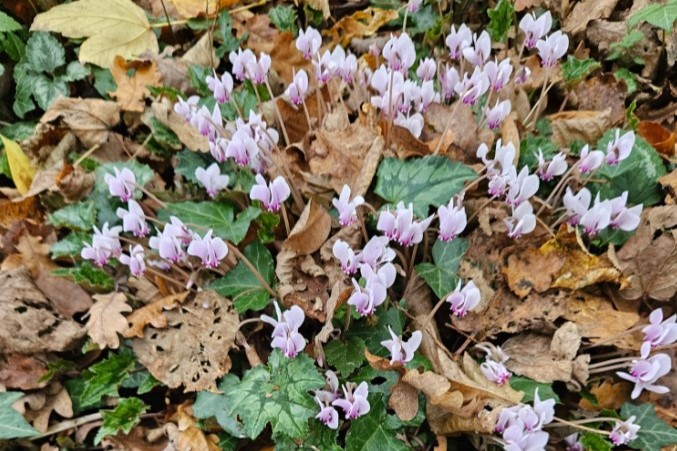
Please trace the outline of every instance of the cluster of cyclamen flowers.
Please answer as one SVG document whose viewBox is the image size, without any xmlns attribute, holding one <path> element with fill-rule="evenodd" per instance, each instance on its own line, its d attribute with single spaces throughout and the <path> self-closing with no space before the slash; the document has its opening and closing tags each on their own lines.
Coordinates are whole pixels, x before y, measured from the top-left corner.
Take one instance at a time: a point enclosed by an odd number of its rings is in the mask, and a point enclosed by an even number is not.
<svg viewBox="0 0 677 451">
<path fill-rule="evenodd" d="M 484 376 L 489 380 L 500 386 L 505 385 L 513 374 L 503 365 L 510 359 L 500 347 L 489 343 L 483 343 L 475 346 L 486 353 L 485 361 L 479 366 Z"/>
<path fill-rule="evenodd" d="M 339 407 L 343 410 L 346 420 L 352 420 L 364 415 L 370 411 L 370 405 L 367 398 L 368 394 L 368 386 L 366 382 L 362 382 L 358 385 L 350 382 L 342 386 L 343 397 L 341 397 L 338 379 L 335 373 L 328 369 L 325 374 L 326 382 L 326 389 L 315 391 L 315 400 L 319 404 L 320 412 L 314 417 L 331 429 L 338 429 L 339 414 L 335 407 Z"/>
<path fill-rule="evenodd" d="M 527 405 L 520 405 L 504 408 L 501 412 L 495 428 L 496 432 L 503 435 L 504 447 L 508 451 L 520 451 L 544 449 L 549 439 L 549 434 L 543 430 L 543 426 L 553 421 L 555 400 L 551 399 L 541 401 L 536 388 L 534 395 L 533 406 Z"/>
</svg>

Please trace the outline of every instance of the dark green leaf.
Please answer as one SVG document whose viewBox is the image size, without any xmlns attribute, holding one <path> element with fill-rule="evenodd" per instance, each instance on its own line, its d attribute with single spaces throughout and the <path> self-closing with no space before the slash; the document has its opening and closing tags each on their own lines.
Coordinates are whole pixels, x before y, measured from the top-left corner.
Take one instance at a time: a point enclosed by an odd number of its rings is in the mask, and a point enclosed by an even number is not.
<svg viewBox="0 0 677 451">
<path fill-rule="evenodd" d="M 366 346 L 363 340 L 357 337 L 351 337 L 346 340 L 332 340 L 324 348 L 327 363 L 333 366 L 339 370 L 343 378 L 349 377 L 352 372 L 359 368 L 365 360 L 365 355 L 364 353 Z"/>
<path fill-rule="evenodd" d="M 128 435 L 132 428 L 140 422 L 140 416 L 146 412 L 148 407 L 144 402 L 137 398 L 125 398 L 120 400 L 117 406 L 112 410 L 105 410 L 101 411 L 103 423 L 96 435 L 94 439 L 94 444 L 98 445 L 104 437 L 117 434 L 120 431 Z"/>
<path fill-rule="evenodd" d="M 638 86 L 637 80 L 635 75 L 631 71 L 626 68 L 620 68 L 613 73 L 615 78 L 618 80 L 622 80 L 626 82 L 627 89 L 628 94 L 633 94 L 637 90 Z"/>
<path fill-rule="evenodd" d="M 445 242 L 438 239 L 433 246 L 432 253 L 434 263 L 421 263 L 415 266 L 416 271 L 428 284 L 435 293 L 440 299 L 455 289 L 458 282 L 456 273 L 460 264 L 460 260 L 466 251 L 468 246 L 467 240 L 462 238 L 457 238 L 449 242 Z"/>
<path fill-rule="evenodd" d="M 195 417 L 199 419 L 205 419 L 214 417 L 221 427 L 228 433 L 237 438 L 244 438 L 243 426 L 237 419 L 237 415 L 232 415 L 227 414 L 226 398 L 223 394 L 219 394 L 207 391 L 200 391 L 192 408 Z M 229 374 L 224 377 L 219 384 L 218 388 L 221 393 L 225 393 L 239 385 L 240 381 L 233 375 Z"/>
<path fill-rule="evenodd" d="M 61 257 L 79 256 L 85 242 L 91 241 L 91 234 L 84 232 L 71 232 L 63 239 L 55 243 L 51 246 L 50 253 L 54 259 Z"/>
<path fill-rule="evenodd" d="M 241 260 L 237 265 L 224 276 L 213 282 L 209 287 L 225 297 L 231 298 L 236 309 L 241 313 L 250 310 L 258 311 L 269 305 L 270 295 L 255 276 Z M 257 241 L 244 248 L 244 255 L 269 285 L 273 285 L 275 278 L 275 267 L 273 257 L 265 246 Z"/>
<path fill-rule="evenodd" d="M 622 57 L 639 42 L 644 38 L 644 34 L 638 30 L 634 30 L 622 37 L 621 41 L 610 44 L 609 48 L 611 52 L 606 59 L 610 61 L 618 59 Z"/>
<path fill-rule="evenodd" d="M 0 153 L 0 174 L 1 174 L 10 179 L 12 179 L 11 171 L 9 165 L 6 153 L 3 151 L 1 152 Z"/>
<path fill-rule="evenodd" d="M 14 122 L 14 123 L 1 127 L 1 134 L 7 137 L 16 141 L 20 141 L 28 138 L 32 136 L 35 130 L 36 124 L 31 122 Z"/>
<path fill-rule="evenodd" d="M 204 168 L 210 165 L 210 160 L 207 154 L 191 151 L 186 149 L 176 155 L 178 161 L 175 170 L 176 173 L 182 176 L 187 180 L 193 183 L 198 183 L 197 179 L 195 175 L 195 170 L 200 167 Z"/>
<path fill-rule="evenodd" d="M 389 325 L 395 334 L 399 335 L 403 333 L 405 322 L 405 314 L 394 306 L 387 310 L 377 310 L 375 314 L 368 318 L 361 318 L 353 323 L 345 337 L 358 337 L 363 341 L 371 353 L 382 356 L 388 356 L 390 352 L 381 345 L 381 341 L 391 339 L 388 329 Z"/>
<path fill-rule="evenodd" d="M 487 10 L 490 21 L 487 27 L 492 40 L 502 42 L 506 40 L 508 33 L 510 29 L 515 10 L 511 0 L 499 0 L 499 1 L 495 8 Z"/>
<path fill-rule="evenodd" d="M 370 411 L 367 415 L 352 421 L 350 428 L 346 436 L 346 451 L 381 451 L 385 449 L 390 451 L 405 450 L 409 449 L 405 444 L 396 438 L 395 433 L 385 427 L 386 413 L 386 408 L 381 394 L 376 396 L 370 396 Z"/>
<path fill-rule="evenodd" d="M 114 397 L 118 397 L 118 389 L 128 376 L 130 371 L 134 369 L 135 363 L 135 357 L 131 351 L 123 348 L 116 354 L 111 354 L 104 360 L 91 366 L 83 372 L 79 379 L 83 382 L 82 393 L 76 393 L 78 406 L 83 409 L 97 405 L 102 400 L 104 396 Z M 69 392 L 73 399 L 74 394 Z"/>
<path fill-rule="evenodd" d="M 653 404 L 649 403 L 642 404 L 638 406 L 627 402 L 621 408 L 621 417 L 626 420 L 632 416 L 636 416 L 635 423 L 641 427 L 638 433 L 638 438 L 627 445 L 634 449 L 640 449 L 644 451 L 660 451 L 663 446 L 669 445 L 673 445 L 677 443 L 677 429 L 671 427 L 656 416 Z"/>
<path fill-rule="evenodd" d="M 562 74 L 566 82 L 570 84 L 575 84 L 586 78 L 589 75 L 595 70 L 601 67 L 600 63 L 593 59 L 589 58 L 582 60 L 577 59 L 573 55 L 569 55 L 566 62 L 562 64 Z"/>
<path fill-rule="evenodd" d="M 26 62 L 30 65 L 30 69 L 35 72 L 42 72 L 53 73 L 59 67 L 65 64 L 65 52 L 63 47 L 59 41 L 49 33 L 41 32 L 32 33 L 26 44 L 26 55 L 25 53 Z"/>
<path fill-rule="evenodd" d="M 409 22 L 407 26 L 407 32 L 412 36 L 427 32 L 434 27 L 439 18 L 439 14 L 433 9 L 432 5 L 427 5 L 420 8 L 418 12 L 409 15 Z"/>
<path fill-rule="evenodd" d="M 4 440 L 32 436 L 40 433 L 30 425 L 26 421 L 20 413 L 12 408 L 12 404 L 24 395 L 20 392 L 0 392 L 0 440 Z"/>
<path fill-rule="evenodd" d="M 551 384 L 540 383 L 528 378 L 519 376 L 512 376 L 509 381 L 510 387 L 518 391 L 522 391 L 526 394 L 522 400 L 523 403 L 531 403 L 534 399 L 535 390 L 538 389 L 539 398 L 542 400 L 551 399 L 555 399 L 557 403 L 561 403 L 559 396 L 554 391 Z"/>
<path fill-rule="evenodd" d="M 22 25 L 4 12 L 0 11 L 0 33 L 4 33 L 8 32 L 17 31 L 21 29 Z"/>
<path fill-rule="evenodd" d="M 271 22 L 281 31 L 286 31 L 295 36 L 298 32 L 297 24 L 296 23 L 298 19 L 296 9 L 296 7 L 289 5 L 285 6 L 283 5 L 279 5 L 270 9 L 268 13 Z"/>
<path fill-rule="evenodd" d="M 586 432 L 581 435 L 579 441 L 584 447 L 585 451 L 612 451 L 613 445 L 609 441 L 605 439 L 603 435 L 590 432 Z"/>
<path fill-rule="evenodd" d="M 107 98 L 109 94 L 117 89 L 117 85 L 109 69 L 101 68 L 94 68 L 93 71 L 95 79 L 94 83 L 94 87 L 97 91 L 102 97 Z"/>
<path fill-rule="evenodd" d="M 96 207 L 93 201 L 82 201 L 77 203 L 69 205 L 65 207 L 55 211 L 49 215 L 48 222 L 57 227 L 66 227 L 73 230 L 88 231 L 96 224 Z"/>
<path fill-rule="evenodd" d="M 664 4 L 656 3 L 649 4 L 631 16 L 628 22 L 628 28 L 633 28 L 639 23 L 645 21 L 668 32 L 672 31 L 675 20 L 677 20 L 677 0 L 671 0 Z"/>
<path fill-rule="evenodd" d="M 65 81 L 57 78 L 53 79 L 43 74 L 38 74 L 33 79 L 33 96 L 40 108 L 46 111 L 56 99 L 60 97 L 68 97 L 70 93 L 70 89 Z"/>
<path fill-rule="evenodd" d="M 4 36 L 4 41 L 0 43 L 4 51 L 13 61 L 18 62 L 24 57 L 25 53 L 25 41 L 18 33 L 10 32 Z"/>
<path fill-rule="evenodd" d="M 96 291 L 105 292 L 112 290 L 115 285 L 115 281 L 110 275 L 100 268 L 94 267 L 91 263 L 84 261 L 73 267 L 69 268 L 61 268 L 57 269 L 52 272 L 55 275 L 68 278 L 77 283 Z"/>
</svg>

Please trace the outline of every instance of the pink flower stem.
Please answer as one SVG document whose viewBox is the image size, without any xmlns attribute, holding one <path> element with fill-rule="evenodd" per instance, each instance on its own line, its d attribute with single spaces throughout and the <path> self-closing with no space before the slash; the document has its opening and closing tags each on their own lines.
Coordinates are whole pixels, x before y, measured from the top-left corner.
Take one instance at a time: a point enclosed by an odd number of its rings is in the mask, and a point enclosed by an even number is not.
<svg viewBox="0 0 677 451">
<path fill-rule="evenodd" d="M 288 216 L 286 207 L 284 203 L 282 203 L 281 208 L 282 206 L 281 211 L 286 232 L 287 236 L 288 238 L 290 234 L 290 228 Z"/>
<path fill-rule="evenodd" d="M 639 358 L 636 356 L 631 356 L 629 357 L 622 357 L 605 361 L 592 364 L 591 363 L 588 367 L 590 370 L 595 369 L 613 364 L 619 363 L 630 362 L 637 360 Z"/>
<path fill-rule="evenodd" d="M 586 420 L 571 421 L 565 420 L 558 417 L 554 417 L 555 422 L 543 426 L 546 427 L 563 427 L 567 426 L 586 431 L 608 436 L 610 432 L 587 427 L 582 425 L 581 421 L 584 423 L 591 423 L 601 421 L 612 421 L 616 422 L 620 420 L 616 419 L 609 419 L 605 417 L 601 417 L 604 418 L 600 420 L 597 418 L 587 420 L 595 420 L 593 421 L 584 421 Z"/>
<path fill-rule="evenodd" d="M 309 133 L 310 131 L 312 133 L 313 130 L 312 123 L 306 103 L 304 98 L 302 101 L 302 104 L 306 119 L 308 124 L 309 129 Z"/>
<path fill-rule="evenodd" d="M 284 136 L 285 142 L 287 146 L 291 144 L 284 122 L 282 119 L 281 113 L 279 109 L 277 104 L 277 100 L 273 93 L 267 76 L 266 75 L 265 84 L 268 91 L 276 113 L 276 115 Z"/>
</svg>

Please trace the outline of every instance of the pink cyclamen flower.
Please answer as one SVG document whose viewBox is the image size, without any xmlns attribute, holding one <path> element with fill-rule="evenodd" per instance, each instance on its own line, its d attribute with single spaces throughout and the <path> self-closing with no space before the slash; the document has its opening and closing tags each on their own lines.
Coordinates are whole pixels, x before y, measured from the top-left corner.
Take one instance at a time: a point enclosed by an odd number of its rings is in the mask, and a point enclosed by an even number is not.
<svg viewBox="0 0 677 451">
<path fill-rule="evenodd" d="M 128 209 L 118 208 L 116 212 L 116 215 L 123 220 L 123 230 L 126 232 L 131 232 L 137 237 L 143 237 L 147 235 L 149 231 L 149 228 L 146 222 L 146 217 L 139 203 L 132 199 L 128 200 Z"/>
<path fill-rule="evenodd" d="M 315 392 L 315 396 L 321 401 L 327 404 L 329 404 L 336 399 L 338 399 L 340 396 L 338 379 L 334 371 L 328 369 L 325 373 L 325 389 L 317 390 Z"/>
<path fill-rule="evenodd" d="M 495 61 L 490 61 L 485 65 L 484 70 L 489 80 L 491 89 L 495 92 L 501 91 L 506 84 L 508 83 L 513 70 L 512 64 L 508 58 L 504 58 L 499 64 Z"/>
<path fill-rule="evenodd" d="M 641 427 L 635 424 L 636 416 L 632 416 L 623 422 L 618 421 L 610 433 L 609 438 L 615 446 L 619 446 L 627 444 L 637 438 L 637 434 Z"/>
<path fill-rule="evenodd" d="M 609 201 L 601 201 L 598 192 L 593 205 L 580 219 L 580 224 L 583 228 L 584 233 L 589 236 L 595 236 L 604 229 L 610 225 L 611 219 L 611 205 Z"/>
<path fill-rule="evenodd" d="M 566 445 L 566 451 L 585 451 L 584 446 L 580 443 L 579 438 L 579 433 L 573 433 L 563 439 Z"/>
<path fill-rule="evenodd" d="M 357 386 L 353 383 L 346 383 L 343 387 L 344 398 L 337 399 L 331 403 L 334 406 L 340 407 L 344 412 L 346 419 L 351 420 L 366 414 L 370 411 L 370 405 L 367 399 L 368 393 L 368 386 L 366 382 L 362 382 Z"/>
<path fill-rule="evenodd" d="M 566 172 L 568 167 L 565 154 L 561 152 L 554 156 L 549 162 L 544 159 L 541 149 L 539 147 L 537 156 L 538 164 L 537 174 L 540 179 L 544 181 L 551 181 L 556 176 L 562 175 Z"/>
<path fill-rule="evenodd" d="M 472 42 L 472 32 L 465 24 L 461 24 L 457 32 L 455 25 L 452 25 L 449 35 L 446 37 L 445 42 L 449 50 L 451 59 L 454 60 L 459 60 L 463 54 L 463 52 Z"/>
<path fill-rule="evenodd" d="M 517 85 L 521 85 L 525 83 L 527 81 L 531 74 L 531 70 L 527 67 L 523 66 L 517 70 L 514 79 L 515 84 Z"/>
<path fill-rule="evenodd" d="M 232 138 L 228 143 L 225 150 L 225 154 L 226 158 L 233 158 L 236 163 L 240 166 L 248 166 L 254 161 L 259 153 L 259 148 L 255 140 L 244 132 L 238 130 L 232 137 Z"/>
<path fill-rule="evenodd" d="M 518 175 L 509 181 L 509 189 L 505 199 L 509 206 L 518 206 L 536 194 L 540 184 L 538 175 L 533 174 L 529 174 L 528 166 L 524 166 Z"/>
<path fill-rule="evenodd" d="M 110 195 L 112 196 L 119 197 L 124 202 L 125 202 L 133 198 L 136 185 L 136 179 L 134 173 L 127 168 L 123 168 L 121 171 L 116 167 L 114 168 L 115 176 L 109 173 L 105 174 L 104 179 L 105 182 L 108 186 Z"/>
<path fill-rule="evenodd" d="M 357 270 L 358 259 L 354 252 L 348 243 L 339 239 L 335 241 L 332 250 L 333 250 L 333 254 L 340 262 L 343 273 L 347 275 L 353 275 Z"/>
<path fill-rule="evenodd" d="M 309 27 L 305 30 L 299 30 L 299 35 L 295 42 L 296 47 L 303 55 L 306 60 L 310 60 L 318 51 L 322 43 L 322 38 L 319 32 L 312 27 Z"/>
<path fill-rule="evenodd" d="M 524 44 L 527 49 L 531 49 L 536 46 L 537 42 L 549 32 L 552 26 L 552 18 L 551 13 L 548 11 L 542 15 L 537 20 L 534 13 L 527 14 L 520 20 L 519 27 L 525 34 L 525 39 Z"/>
<path fill-rule="evenodd" d="M 635 399 L 645 390 L 660 394 L 669 393 L 669 387 L 655 384 L 659 379 L 670 372 L 672 362 L 670 357 L 665 354 L 657 354 L 653 356 L 645 359 L 636 360 L 632 362 L 629 373 L 621 372 L 615 373 L 623 379 L 633 382 L 635 385 L 631 394 L 631 398 Z"/>
<path fill-rule="evenodd" d="M 566 210 L 567 222 L 571 225 L 575 226 L 579 224 L 581 219 L 589 209 L 592 198 L 592 193 L 586 188 L 582 188 L 575 196 L 568 186 L 566 192 L 563 198 L 563 203 Z"/>
<path fill-rule="evenodd" d="M 221 137 L 217 137 L 214 141 L 209 141 L 209 145 L 210 153 L 215 160 L 219 163 L 223 163 L 227 159 L 226 150 L 230 141 L 230 140 Z"/>
<path fill-rule="evenodd" d="M 631 154 L 635 141 L 635 136 L 634 132 L 630 131 L 620 136 L 620 130 L 617 129 L 613 140 L 608 143 L 606 156 L 605 159 L 606 163 L 611 166 L 615 166 L 625 159 Z"/>
<path fill-rule="evenodd" d="M 364 198 L 361 196 L 355 196 L 352 200 L 350 199 L 351 191 L 350 187 L 348 185 L 344 185 L 341 191 L 339 198 L 332 199 L 333 206 L 338 210 L 339 216 L 339 224 L 344 227 L 354 223 L 357 221 L 357 207 L 364 204 Z"/>
<path fill-rule="evenodd" d="M 459 83 L 460 77 L 458 71 L 453 67 L 445 66 L 445 69 L 440 71 L 439 75 L 439 79 L 441 88 L 441 94 L 443 98 L 447 100 L 452 98 L 455 93 L 455 86 Z"/>
<path fill-rule="evenodd" d="M 541 66 L 548 68 L 554 67 L 560 58 L 566 54 L 569 44 L 569 39 L 567 35 L 558 30 L 545 38 L 538 41 L 536 44 L 541 62 Z"/>
<path fill-rule="evenodd" d="M 217 102 L 222 104 L 228 102 L 230 99 L 234 84 L 232 76 L 228 72 L 224 72 L 220 78 L 217 75 L 215 71 L 213 76 L 206 76 L 206 82 L 209 90 L 212 91 L 213 95 Z"/>
<path fill-rule="evenodd" d="M 258 60 L 249 60 L 245 65 L 247 77 L 253 84 L 261 84 L 265 83 L 272 62 L 271 58 L 268 54 L 261 52 Z"/>
<path fill-rule="evenodd" d="M 359 254 L 358 259 L 360 264 L 370 266 L 375 272 L 381 266 L 389 263 L 394 260 L 396 253 L 388 246 L 389 242 L 388 238 L 384 236 L 373 236 L 367 243 Z"/>
<path fill-rule="evenodd" d="M 160 257 L 175 263 L 181 260 L 185 257 L 185 253 L 183 247 L 192 241 L 192 235 L 178 218 L 172 216 L 169 223 L 165 225 L 163 231 L 150 238 L 149 243 L 149 247 L 158 251 Z"/>
<path fill-rule="evenodd" d="M 504 221 L 508 229 L 508 237 L 516 239 L 524 235 L 530 233 L 535 229 L 536 223 L 536 218 L 533 212 L 533 207 L 529 201 L 523 202 L 517 207 L 513 209 L 512 216 L 508 217 Z"/>
<path fill-rule="evenodd" d="M 303 104 L 308 91 L 308 77 L 306 72 L 302 69 L 295 73 L 294 78 L 291 84 L 286 88 L 285 95 L 291 104 L 297 107 Z"/>
<path fill-rule="evenodd" d="M 213 232 L 211 229 L 202 237 L 196 234 L 188 247 L 187 252 L 189 255 L 197 257 L 201 259 L 202 265 L 208 268 L 215 268 L 219 265 L 221 260 L 227 256 L 228 252 L 228 248 L 225 242 L 219 237 L 212 237 Z"/>
<path fill-rule="evenodd" d="M 407 7 L 408 12 L 413 13 L 414 13 L 418 12 L 421 6 L 423 0 L 409 0 Z"/>
<path fill-rule="evenodd" d="M 206 169 L 200 167 L 196 168 L 195 176 L 198 181 L 206 190 L 208 195 L 212 198 L 214 198 L 218 192 L 228 187 L 229 181 L 229 176 L 221 174 L 219 166 L 217 163 L 213 163 Z"/>
<path fill-rule="evenodd" d="M 481 294 L 479 290 L 476 286 L 473 281 L 469 281 L 464 287 L 461 282 L 463 281 L 459 280 L 455 290 L 447 296 L 446 301 L 450 303 L 450 307 L 453 314 L 459 317 L 463 317 L 470 311 L 474 310 L 479 304 L 481 300 Z"/>
<path fill-rule="evenodd" d="M 432 58 L 426 58 L 420 62 L 416 72 L 417 76 L 423 81 L 429 81 L 434 79 L 436 72 L 437 66 L 436 61 Z"/>
<path fill-rule="evenodd" d="M 382 341 L 381 345 L 387 348 L 391 354 L 390 364 L 392 365 L 398 362 L 404 365 L 412 360 L 415 352 L 420 346 L 422 339 L 422 333 L 419 331 L 414 331 L 409 340 L 405 341 L 399 336 L 395 334 L 390 326 L 387 327 L 392 338 L 393 339 Z"/>
<path fill-rule="evenodd" d="M 454 203 L 454 199 L 452 198 L 447 205 L 443 205 L 438 208 L 437 214 L 439 218 L 439 239 L 443 241 L 448 242 L 454 239 L 463 232 L 467 224 L 467 215 L 465 209 L 459 201 L 455 207 Z"/>
<path fill-rule="evenodd" d="M 512 374 L 505 366 L 504 364 L 509 358 L 502 350 L 499 346 L 479 345 L 477 347 L 484 351 L 486 354 L 485 362 L 480 365 L 480 369 L 486 378 L 490 381 L 500 386 L 504 385 L 510 378 Z"/>
<path fill-rule="evenodd" d="M 185 100 L 179 96 L 177 102 L 174 106 L 174 111 L 185 119 L 186 122 L 189 122 L 192 118 L 197 105 L 200 99 L 199 96 L 192 96 Z"/>
<path fill-rule="evenodd" d="M 377 230 L 382 231 L 386 236 L 404 246 L 409 246 L 420 243 L 423 238 L 423 234 L 432 221 L 434 215 L 420 221 L 415 221 L 413 214 L 413 205 L 411 202 L 406 208 L 403 202 L 399 202 L 394 215 L 388 210 L 381 212 L 377 226 Z"/>
<path fill-rule="evenodd" d="M 456 84 L 455 90 L 464 104 L 472 106 L 476 104 L 479 100 L 488 90 L 490 86 L 489 80 L 485 72 L 476 66 L 471 76 L 469 78 L 467 72 L 464 76 L 463 80 Z"/>
<path fill-rule="evenodd" d="M 386 287 L 379 283 L 373 283 L 362 288 L 355 279 L 352 279 L 354 290 L 347 302 L 350 305 L 354 306 L 357 312 L 362 316 L 368 316 L 373 314 L 376 308 L 384 302 L 387 296 Z"/>
<path fill-rule="evenodd" d="M 316 396 L 315 399 L 320 407 L 320 412 L 314 417 L 326 426 L 332 429 L 337 429 L 339 420 L 339 415 L 335 408 L 329 404 L 325 401 Z"/>
<path fill-rule="evenodd" d="M 273 339 L 271 344 L 273 348 L 279 348 L 287 358 L 294 357 L 306 347 L 306 339 L 297 331 L 304 321 L 305 317 L 303 310 L 299 307 L 295 305 L 288 310 L 282 313 L 277 302 L 273 302 L 277 316 L 277 320 L 265 314 L 260 317 L 262 321 L 273 326 L 274 330 L 272 334 Z"/>
<path fill-rule="evenodd" d="M 588 174 L 593 171 L 599 168 L 604 162 L 604 152 L 597 150 L 590 151 L 587 143 L 581 150 L 580 155 L 580 159 L 578 167 L 581 173 Z"/>
<path fill-rule="evenodd" d="M 642 204 L 629 208 L 626 207 L 628 193 L 626 190 L 622 195 L 608 201 L 611 208 L 611 220 L 610 224 L 613 229 L 620 229 L 627 232 L 635 230 L 640 225 L 640 218 L 643 208 Z"/>
<path fill-rule="evenodd" d="M 462 51 L 464 58 L 477 68 L 482 68 L 489 57 L 491 52 L 491 39 L 489 34 L 487 31 L 483 31 L 479 36 L 475 34 L 473 36 L 473 45 L 467 47 Z"/>
<path fill-rule="evenodd" d="M 505 451 L 538 451 L 545 450 L 549 439 L 549 434 L 546 432 L 541 430 L 533 432 L 525 429 L 518 425 L 514 425 L 506 429 L 503 434 L 503 440 L 506 442 Z"/>
<path fill-rule="evenodd" d="M 256 177 L 257 184 L 252 187 L 250 193 L 251 200 L 259 200 L 266 209 L 271 212 L 277 212 L 283 203 L 290 195 L 291 191 L 287 183 L 283 177 L 279 176 L 269 183 L 267 183 L 261 174 L 257 174 Z"/>
<path fill-rule="evenodd" d="M 414 63 L 416 58 L 415 48 L 413 42 L 406 32 L 397 37 L 391 36 L 384 46 L 382 53 L 383 58 L 387 61 L 391 70 L 405 74 Z"/>
<path fill-rule="evenodd" d="M 420 137 L 423 129 L 424 123 L 424 118 L 420 113 L 416 113 L 412 115 L 408 116 L 400 112 L 394 120 L 394 124 L 405 129 L 409 131 L 413 137 L 418 138 Z"/>
<path fill-rule="evenodd" d="M 131 274 L 135 276 L 135 277 L 139 277 L 143 275 L 146 269 L 145 260 L 145 249 L 140 245 L 138 244 L 133 247 L 130 244 L 129 249 L 129 255 L 121 254 L 119 258 L 119 262 L 129 267 Z"/>
<path fill-rule="evenodd" d="M 249 49 L 242 50 L 241 48 L 236 51 L 231 51 L 229 55 L 229 59 L 232 65 L 232 71 L 236 78 L 240 81 L 244 81 L 247 76 L 247 66 L 251 63 L 256 62 L 256 58 L 253 52 Z"/>
<path fill-rule="evenodd" d="M 511 110 L 511 104 L 510 100 L 497 101 L 493 108 L 486 106 L 482 109 L 486 117 L 486 123 L 488 128 L 492 130 L 498 129 L 509 114 Z"/>
<path fill-rule="evenodd" d="M 641 349 L 641 354 L 642 358 L 646 358 L 650 354 L 651 350 L 659 346 L 663 346 L 673 344 L 677 339 L 677 314 L 673 314 L 670 318 L 663 320 L 662 308 L 653 310 L 649 317 L 649 324 L 642 329 L 644 338 Z"/>
<path fill-rule="evenodd" d="M 118 237 L 123 227 L 117 226 L 109 228 L 107 221 L 100 231 L 96 226 L 93 227 L 94 233 L 92 243 L 84 243 L 85 247 L 81 251 L 81 258 L 88 260 L 92 260 L 96 266 L 102 267 L 105 266 L 110 258 L 117 258 L 122 253 L 121 244 Z"/>
<path fill-rule="evenodd" d="M 192 123 L 198 130 L 201 135 L 206 137 L 210 142 L 215 141 L 217 137 L 219 137 L 221 127 L 223 126 L 223 121 L 219 105 L 215 105 L 211 113 L 206 106 L 201 107 L 195 114 L 192 119 Z"/>
</svg>

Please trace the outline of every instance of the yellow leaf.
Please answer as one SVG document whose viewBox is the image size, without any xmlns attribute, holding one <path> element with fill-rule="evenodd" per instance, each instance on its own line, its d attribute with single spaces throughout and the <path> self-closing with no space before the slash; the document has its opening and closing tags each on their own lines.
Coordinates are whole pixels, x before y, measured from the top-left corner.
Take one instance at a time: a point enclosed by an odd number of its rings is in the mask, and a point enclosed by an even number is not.
<svg viewBox="0 0 677 451">
<path fill-rule="evenodd" d="M 170 0 L 172 4 L 173 4 L 179 15 L 185 18 L 194 18 L 200 16 L 213 16 L 217 11 L 217 5 L 219 9 L 229 8 L 241 3 L 241 0 L 218 0 L 220 1 L 211 0 L 207 2 L 204 0 Z"/>
<path fill-rule="evenodd" d="M 79 58 L 80 62 L 87 62 L 111 69 L 115 55 L 130 59 L 148 50 L 156 54 L 159 49 L 157 39 L 146 17 L 144 10 L 129 0 L 80 0 L 70 3 L 57 6 L 44 13 L 37 15 L 31 27 L 31 31 L 48 31 L 60 33 L 69 38 L 87 38 L 80 47 Z"/>
<path fill-rule="evenodd" d="M 28 158 L 22 150 L 18 143 L 1 135 L 0 138 L 1 139 L 5 149 L 12 178 L 17 188 L 22 195 L 29 191 L 36 170 L 31 164 Z"/>
</svg>

